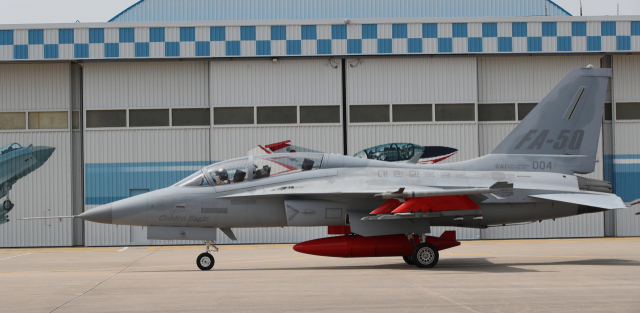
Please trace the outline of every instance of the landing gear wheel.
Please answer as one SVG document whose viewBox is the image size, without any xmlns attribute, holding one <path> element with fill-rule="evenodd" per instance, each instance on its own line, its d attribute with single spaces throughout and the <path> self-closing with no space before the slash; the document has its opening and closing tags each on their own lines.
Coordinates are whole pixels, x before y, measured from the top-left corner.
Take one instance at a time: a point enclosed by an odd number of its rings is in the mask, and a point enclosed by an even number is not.
<svg viewBox="0 0 640 313">
<path fill-rule="evenodd" d="M 427 243 L 423 243 L 418 245 L 414 248 L 414 251 L 412 256 L 412 260 L 417 267 L 422 268 L 433 268 L 437 263 L 439 259 L 439 254 L 437 249 L 431 244 Z"/>
<path fill-rule="evenodd" d="M 416 264 L 412 261 L 411 256 L 403 256 L 403 260 L 404 260 L 406 264 L 410 265 L 414 265 Z"/>
<path fill-rule="evenodd" d="M 215 261 L 215 260 L 213 256 L 209 253 L 204 252 L 200 254 L 197 259 L 197 265 L 199 269 L 204 270 L 209 270 L 214 267 Z"/>
<path fill-rule="evenodd" d="M 8 211 L 12 209 L 14 206 L 14 204 L 9 200 L 5 200 L 3 204 L 3 206 L 4 210 Z"/>
</svg>

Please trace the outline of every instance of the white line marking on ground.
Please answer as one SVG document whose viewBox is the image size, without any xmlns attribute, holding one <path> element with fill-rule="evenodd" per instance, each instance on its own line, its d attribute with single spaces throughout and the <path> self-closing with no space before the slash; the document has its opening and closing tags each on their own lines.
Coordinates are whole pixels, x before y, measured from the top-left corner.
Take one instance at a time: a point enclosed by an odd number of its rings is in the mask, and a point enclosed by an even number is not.
<svg viewBox="0 0 640 313">
<path fill-rule="evenodd" d="M 124 247 L 123 249 L 118 250 L 118 252 L 120 252 L 128 249 L 128 247 Z"/>
<path fill-rule="evenodd" d="M 27 254 L 23 254 L 14 256 L 1 259 L 0 260 L 5 260 L 18 257 L 28 255 L 32 253 L 25 253 Z"/>
</svg>

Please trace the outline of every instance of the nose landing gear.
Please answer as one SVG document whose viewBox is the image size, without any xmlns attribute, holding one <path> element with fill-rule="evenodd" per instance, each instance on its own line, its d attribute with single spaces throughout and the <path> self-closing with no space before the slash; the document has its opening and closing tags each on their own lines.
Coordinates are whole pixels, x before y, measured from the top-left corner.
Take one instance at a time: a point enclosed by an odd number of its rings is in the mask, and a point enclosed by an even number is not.
<svg viewBox="0 0 640 313">
<path fill-rule="evenodd" d="M 199 269 L 204 270 L 209 270 L 213 267 L 215 263 L 215 259 L 214 258 L 210 253 L 210 247 L 214 247 L 213 248 L 216 253 L 219 249 L 215 246 L 213 241 L 208 240 L 204 242 L 206 247 L 206 252 L 200 254 L 197 258 L 197 262 L 196 262 Z"/>
</svg>

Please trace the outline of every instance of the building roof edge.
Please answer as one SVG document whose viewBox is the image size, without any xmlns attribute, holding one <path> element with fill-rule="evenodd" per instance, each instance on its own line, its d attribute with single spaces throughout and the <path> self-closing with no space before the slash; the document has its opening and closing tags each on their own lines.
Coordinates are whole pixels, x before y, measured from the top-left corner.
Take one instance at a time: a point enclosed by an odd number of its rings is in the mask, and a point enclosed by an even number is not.
<svg viewBox="0 0 640 313">
<path fill-rule="evenodd" d="M 119 17 L 136 6 L 146 0 L 139 0 L 139 1 L 130 6 L 115 16 L 109 20 L 108 21 L 108 22 L 112 22 Z"/>
</svg>

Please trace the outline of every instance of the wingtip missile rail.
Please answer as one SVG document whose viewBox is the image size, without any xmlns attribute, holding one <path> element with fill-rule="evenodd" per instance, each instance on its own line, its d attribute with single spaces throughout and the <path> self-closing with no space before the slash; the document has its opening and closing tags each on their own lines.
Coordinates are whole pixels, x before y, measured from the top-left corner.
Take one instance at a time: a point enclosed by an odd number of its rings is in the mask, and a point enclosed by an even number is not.
<svg viewBox="0 0 640 313">
<path fill-rule="evenodd" d="M 429 190 L 405 191 L 405 188 L 401 188 L 397 191 L 378 194 L 374 195 L 374 197 L 384 199 L 390 199 L 426 197 L 452 196 L 459 195 L 475 195 L 482 194 L 505 193 L 513 192 L 513 184 L 505 182 L 498 182 L 487 188 L 476 188 L 454 189 L 439 189 Z"/>
</svg>

